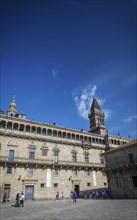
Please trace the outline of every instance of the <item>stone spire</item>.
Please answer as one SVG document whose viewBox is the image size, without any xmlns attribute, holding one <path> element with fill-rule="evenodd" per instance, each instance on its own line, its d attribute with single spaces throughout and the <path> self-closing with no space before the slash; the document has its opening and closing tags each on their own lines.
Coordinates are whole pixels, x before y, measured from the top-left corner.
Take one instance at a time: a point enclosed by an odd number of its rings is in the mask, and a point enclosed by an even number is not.
<svg viewBox="0 0 137 220">
<path fill-rule="evenodd" d="M 14 116 L 15 117 L 17 113 L 17 109 L 15 101 L 16 100 L 15 93 L 12 99 L 12 101 L 8 108 L 7 114 L 9 115 L 7 116 Z"/>
<path fill-rule="evenodd" d="M 93 111 L 95 109 L 101 111 L 101 109 L 96 99 L 97 98 L 93 98 L 93 101 L 91 107 L 91 111 Z"/>
<path fill-rule="evenodd" d="M 101 108 L 96 99 L 97 98 L 93 98 L 92 104 L 90 110 L 90 112 L 88 116 L 90 120 L 90 132 L 93 133 L 104 135 L 106 135 L 106 131 L 105 120 L 104 121 L 105 116 L 101 109 Z"/>
</svg>

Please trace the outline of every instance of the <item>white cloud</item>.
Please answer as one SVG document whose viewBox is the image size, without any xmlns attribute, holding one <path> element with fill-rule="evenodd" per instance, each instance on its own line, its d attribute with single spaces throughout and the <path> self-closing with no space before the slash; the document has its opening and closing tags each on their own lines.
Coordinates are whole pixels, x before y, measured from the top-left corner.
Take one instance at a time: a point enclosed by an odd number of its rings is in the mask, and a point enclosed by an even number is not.
<svg viewBox="0 0 137 220">
<path fill-rule="evenodd" d="M 55 69 L 54 68 L 51 72 L 51 73 L 53 77 L 57 77 L 58 71 Z"/>
<path fill-rule="evenodd" d="M 88 120 L 88 113 L 89 113 L 93 98 L 95 97 L 97 89 L 97 86 L 96 85 L 92 86 L 89 84 L 86 88 L 82 89 L 83 90 L 79 93 L 81 94 L 77 94 L 78 92 L 76 89 L 73 93 L 73 99 L 77 108 L 77 109 L 79 116 L 80 116 L 85 119 Z M 110 109 L 108 109 L 104 110 L 104 111 L 106 119 L 109 118 L 112 112 Z M 99 98 L 96 97 L 96 100 L 97 98 L 99 104 L 101 105 L 99 106 L 103 106 L 106 101 L 105 99 Z"/>
<path fill-rule="evenodd" d="M 132 115 L 127 118 L 123 119 L 124 122 L 131 122 L 135 119 L 137 119 L 137 115 Z"/>
<path fill-rule="evenodd" d="M 112 110 L 108 109 L 104 109 L 105 117 L 106 119 L 110 118 L 113 112 Z"/>
</svg>

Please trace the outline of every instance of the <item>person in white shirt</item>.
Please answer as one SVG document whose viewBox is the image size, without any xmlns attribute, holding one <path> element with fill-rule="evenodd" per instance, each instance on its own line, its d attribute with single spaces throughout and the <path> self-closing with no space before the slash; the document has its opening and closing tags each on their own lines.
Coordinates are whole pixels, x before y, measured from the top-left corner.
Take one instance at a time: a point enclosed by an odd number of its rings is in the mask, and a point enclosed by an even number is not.
<svg viewBox="0 0 137 220">
<path fill-rule="evenodd" d="M 20 196 L 20 207 L 22 205 L 23 208 L 24 204 L 24 195 L 23 190 Z"/>
</svg>

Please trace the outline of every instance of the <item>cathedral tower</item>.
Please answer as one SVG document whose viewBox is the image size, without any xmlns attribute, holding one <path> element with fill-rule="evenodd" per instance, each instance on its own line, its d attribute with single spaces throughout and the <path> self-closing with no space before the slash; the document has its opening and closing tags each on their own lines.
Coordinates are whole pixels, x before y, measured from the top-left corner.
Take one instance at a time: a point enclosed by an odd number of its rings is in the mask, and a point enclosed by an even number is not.
<svg viewBox="0 0 137 220">
<path fill-rule="evenodd" d="M 104 121 L 105 116 L 100 107 L 96 99 L 97 98 L 94 98 L 91 106 L 89 115 L 88 115 L 90 122 L 90 132 L 93 133 L 97 134 L 106 135 L 107 131 L 106 133 L 105 119 Z"/>
<path fill-rule="evenodd" d="M 15 101 L 16 97 L 15 99 L 15 93 L 12 99 L 12 101 L 8 108 L 7 114 L 9 115 L 7 116 L 14 116 L 15 117 L 17 113 L 17 109 Z"/>
</svg>

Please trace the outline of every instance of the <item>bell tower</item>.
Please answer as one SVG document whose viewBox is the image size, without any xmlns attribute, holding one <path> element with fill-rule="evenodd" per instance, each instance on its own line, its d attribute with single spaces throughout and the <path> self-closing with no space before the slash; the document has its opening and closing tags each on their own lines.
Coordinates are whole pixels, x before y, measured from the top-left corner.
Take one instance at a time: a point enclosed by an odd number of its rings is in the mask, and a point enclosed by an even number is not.
<svg viewBox="0 0 137 220">
<path fill-rule="evenodd" d="M 7 116 L 14 116 L 15 117 L 17 113 L 17 109 L 15 101 L 16 100 L 15 93 L 12 99 L 12 102 L 10 104 L 8 108 L 7 114 L 9 115 Z"/>
<path fill-rule="evenodd" d="M 96 99 L 97 98 L 93 98 L 92 104 L 90 110 L 90 114 L 89 112 L 88 117 L 90 121 L 90 132 L 93 133 L 103 135 L 103 136 L 106 135 L 107 131 L 106 132 L 105 120 L 105 116 L 100 107 Z"/>
</svg>

